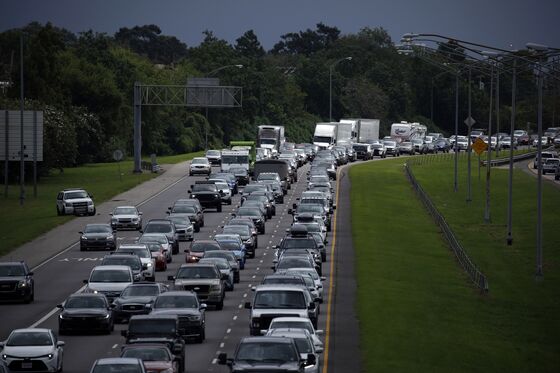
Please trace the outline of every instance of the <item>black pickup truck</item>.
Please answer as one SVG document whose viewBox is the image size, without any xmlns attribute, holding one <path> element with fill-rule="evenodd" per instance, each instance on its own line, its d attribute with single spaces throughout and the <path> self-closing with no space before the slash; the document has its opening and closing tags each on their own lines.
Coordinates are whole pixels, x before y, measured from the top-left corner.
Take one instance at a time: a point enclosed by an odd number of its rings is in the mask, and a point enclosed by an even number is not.
<svg viewBox="0 0 560 373">
<path fill-rule="evenodd" d="M 194 185 L 191 185 L 191 189 L 187 192 L 190 194 L 190 198 L 194 198 L 198 199 L 200 203 L 203 207 L 216 208 L 217 212 L 222 212 L 222 192 L 220 192 L 214 182 L 204 181 L 196 181 Z"/>
</svg>

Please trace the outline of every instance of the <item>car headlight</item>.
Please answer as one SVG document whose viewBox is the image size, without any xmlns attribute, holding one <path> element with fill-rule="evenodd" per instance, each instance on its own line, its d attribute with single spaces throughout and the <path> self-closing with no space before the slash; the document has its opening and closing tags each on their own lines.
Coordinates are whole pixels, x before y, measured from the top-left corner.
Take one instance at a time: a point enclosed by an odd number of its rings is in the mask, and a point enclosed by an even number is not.
<svg viewBox="0 0 560 373">
<path fill-rule="evenodd" d="M 88 206 L 92 206 L 93 205 L 93 201 L 89 201 L 87 202 Z"/>
<path fill-rule="evenodd" d="M 65 205 L 67 207 L 72 207 L 73 206 L 72 203 L 66 202 Z"/>
<path fill-rule="evenodd" d="M 26 280 L 20 280 L 17 286 L 19 287 L 17 288 L 24 288 L 28 286 L 28 284 Z"/>
<path fill-rule="evenodd" d="M 107 235 L 106 240 L 114 240 L 114 238 L 111 234 L 110 236 L 108 236 Z"/>
<path fill-rule="evenodd" d="M 103 316 L 100 316 L 100 319 L 102 319 L 106 320 L 110 318 L 110 314 L 107 314 Z"/>
<path fill-rule="evenodd" d="M 150 262 L 148 263 L 147 264 L 148 269 L 149 268 L 152 267 L 152 263 Z"/>
<path fill-rule="evenodd" d="M 112 224 L 113 223 L 117 223 L 118 221 L 118 219 L 114 217 L 111 219 Z"/>
<path fill-rule="evenodd" d="M 86 240 L 89 239 L 85 236 L 81 236 L 81 240 Z"/>
<path fill-rule="evenodd" d="M 201 320 L 201 316 L 199 315 L 193 315 L 188 317 L 189 321 L 199 321 Z"/>
<path fill-rule="evenodd" d="M 221 286 L 219 285 L 212 285 L 211 288 L 211 290 L 215 291 L 219 291 L 221 290 Z"/>
<path fill-rule="evenodd" d="M 137 222 L 139 219 L 136 217 L 132 218 L 133 223 L 134 222 Z"/>
<path fill-rule="evenodd" d="M 52 353 L 47 354 L 46 356 L 49 360 L 53 358 L 54 356 L 54 354 Z"/>
<path fill-rule="evenodd" d="M 6 354 L 2 354 L 2 358 L 3 360 L 7 360 L 8 356 Z"/>
</svg>

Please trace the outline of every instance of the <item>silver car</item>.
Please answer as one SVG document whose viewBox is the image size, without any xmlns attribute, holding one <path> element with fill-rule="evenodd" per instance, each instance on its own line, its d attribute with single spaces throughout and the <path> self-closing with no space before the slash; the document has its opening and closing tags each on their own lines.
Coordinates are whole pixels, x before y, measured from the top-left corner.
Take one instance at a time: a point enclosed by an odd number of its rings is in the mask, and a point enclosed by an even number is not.
<svg viewBox="0 0 560 373">
<path fill-rule="evenodd" d="M 12 331 L 6 341 L 0 343 L 0 348 L 2 348 L 2 359 L 11 371 L 36 371 L 61 372 L 63 368 L 63 350 L 64 342 L 58 340 L 51 329 L 35 328 L 17 329 Z"/>
<path fill-rule="evenodd" d="M 113 211 L 110 215 L 111 215 L 111 224 L 112 228 L 116 230 L 121 229 L 130 229 L 141 230 L 142 226 L 142 212 L 139 212 L 135 206 L 117 206 Z"/>
<path fill-rule="evenodd" d="M 194 227 L 190 219 L 188 214 L 170 214 L 166 219 L 171 221 L 175 224 L 176 232 L 177 232 L 179 241 L 192 241 L 194 237 Z"/>
</svg>

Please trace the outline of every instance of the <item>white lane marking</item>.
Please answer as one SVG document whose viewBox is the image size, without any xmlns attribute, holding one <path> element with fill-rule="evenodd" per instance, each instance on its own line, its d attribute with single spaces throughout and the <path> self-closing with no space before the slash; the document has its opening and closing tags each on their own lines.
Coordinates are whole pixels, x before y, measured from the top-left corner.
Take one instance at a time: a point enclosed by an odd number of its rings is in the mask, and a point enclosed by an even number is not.
<svg viewBox="0 0 560 373">
<path fill-rule="evenodd" d="M 253 275 L 252 277 L 253 279 L 256 278 L 256 275 Z"/>
<path fill-rule="evenodd" d="M 234 317 L 233 315 L 233 320 L 237 320 L 238 316 L 236 314 Z"/>
<path fill-rule="evenodd" d="M 224 348 L 225 344 L 223 341 L 222 344 L 221 342 L 219 348 Z"/>
<path fill-rule="evenodd" d="M 217 360 L 218 362 L 217 358 L 214 358 L 211 363 L 214 365 L 217 364 Z"/>
<path fill-rule="evenodd" d="M 243 304 L 239 304 L 238 308 L 241 309 L 243 306 Z"/>
<path fill-rule="evenodd" d="M 231 329 L 229 327 L 226 331 L 226 334 L 230 334 L 231 333 Z"/>
<path fill-rule="evenodd" d="M 260 260 L 260 263 L 263 263 L 263 260 Z"/>
<path fill-rule="evenodd" d="M 259 271 L 260 269 L 260 267 L 257 267 L 256 270 Z"/>
<path fill-rule="evenodd" d="M 243 296 L 243 298 L 246 298 L 247 297 L 247 293 L 244 293 Z"/>
<path fill-rule="evenodd" d="M 112 347 L 112 349 L 114 349 L 118 347 L 118 344 L 114 344 Z"/>
<path fill-rule="evenodd" d="M 60 310 L 56 307 L 55 307 L 40 319 L 28 327 L 29 328 L 35 328 L 47 320 L 57 312 Z M 82 291 L 86 288 L 86 284 L 76 291 L 74 292 L 77 293 L 78 293 Z"/>
<path fill-rule="evenodd" d="M 263 256 L 266 256 L 268 254 L 265 252 L 264 251 Z"/>
<path fill-rule="evenodd" d="M 249 283 L 248 288 L 251 288 L 252 284 L 250 284 Z"/>
</svg>

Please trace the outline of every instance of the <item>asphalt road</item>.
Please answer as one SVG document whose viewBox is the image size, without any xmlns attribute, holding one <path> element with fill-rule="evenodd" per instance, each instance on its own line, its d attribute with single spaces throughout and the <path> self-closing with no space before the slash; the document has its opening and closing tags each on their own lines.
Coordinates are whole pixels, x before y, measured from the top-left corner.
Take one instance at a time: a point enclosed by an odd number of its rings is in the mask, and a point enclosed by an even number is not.
<svg viewBox="0 0 560 373">
<path fill-rule="evenodd" d="M 251 287 L 260 283 L 264 275 L 272 273 L 271 267 L 274 251 L 271 247 L 278 243 L 291 223 L 292 217 L 286 213 L 288 208 L 306 187 L 305 167 L 299 170 L 299 182 L 293 185 L 283 205 L 277 205 L 277 215 L 266 223 L 266 234 L 259 236 L 259 247 L 255 258 L 248 260 L 245 268 L 241 273 L 241 282 L 235 286 L 235 291 L 227 293 L 223 311 L 208 310 L 206 317 L 206 341 L 201 344 L 188 344 L 186 352 L 187 358 L 186 367 L 187 372 L 226 372 L 228 368 L 217 365 L 216 357 L 221 352 L 233 353 L 239 338 L 249 335 L 249 311 L 243 308 L 243 303 L 252 298 Z M 2 319 L 0 326 L 0 340 L 4 340 L 12 329 L 27 327 L 45 327 L 58 331 L 58 311 L 55 306 L 64 301 L 68 295 L 81 289 L 91 270 L 106 253 L 97 251 L 82 252 L 77 245 L 35 269 L 36 295 L 33 304 L 0 304 Z M 127 325 L 116 325 L 114 332 L 109 335 L 74 335 L 61 337 L 66 343 L 64 351 L 64 370 L 69 373 L 87 372 L 97 358 L 119 356 L 120 348 L 125 339 L 119 334 Z M 148 219 L 165 217 L 166 209 L 177 199 L 186 197 L 186 191 L 194 181 L 203 177 L 187 177 L 146 202 L 140 207 L 145 223 Z M 232 206 L 224 205 L 222 214 L 211 210 L 205 213 L 205 225 L 194 238 L 204 239 L 220 232 L 219 226 L 226 223 L 240 198 L 236 195 Z M 166 282 L 167 276 L 175 273 L 178 266 L 184 262 L 183 250 L 189 243 L 181 243 L 180 253 L 175 255 L 166 272 L 157 272 L 156 281 Z M 330 255 L 327 262 L 323 264 L 323 274 L 326 278 L 324 300 L 330 299 L 328 291 L 331 282 Z M 346 229 L 342 243 L 349 238 L 349 206 L 339 205 L 339 211 L 346 212 L 345 218 L 346 224 L 339 223 L 339 227 Z M 327 301 L 322 306 L 318 329 L 326 329 Z M 346 346 L 340 345 L 340 351 L 331 349 L 331 361 L 345 354 Z M 118 240 L 139 236 L 136 232 L 118 232 Z M 333 305 L 332 310 L 346 310 L 354 304 L 344 301 L 344 305 Z M 108 222 L 108 216 L 99 215 L 87 221 Z M 354 286 L 348 280 L 353 274 L 344 269 L 345 286 Z M 339 344 L 333 342 L 339 338 L 333 334 L 329 339 L 333 347 Z M 345 329 L 346 338 L 357 340 L 357 334 L 349 335 Z M 344 372 L 349 371 L 341 365 L 338 371 Z M 340 264 L 338 259 L 333 268 Z"/>
</svg>

